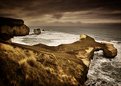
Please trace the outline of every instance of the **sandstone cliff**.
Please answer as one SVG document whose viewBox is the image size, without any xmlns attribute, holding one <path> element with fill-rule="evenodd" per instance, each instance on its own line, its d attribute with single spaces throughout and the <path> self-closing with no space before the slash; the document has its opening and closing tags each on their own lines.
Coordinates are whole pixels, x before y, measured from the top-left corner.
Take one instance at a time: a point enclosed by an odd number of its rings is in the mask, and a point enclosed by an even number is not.
<svg viewBox="0 0 121 86">
<path fill-rule="evenodd" d="M 103 50 L 105 56 L 109 58 L 112 58 L 116 56 L 117 54 L 117 50 L 112 44 L 100 43 L 97 42 L 92 38 L 86 35 L 81 35 L 79 40 L 73 43 L 69 44 L 63 44 L 55 47 L 53 46 L 49 46 L 41 44 L 36 45 L 32 46 L 23 45 L 14 43 L 9 43 L 4 41 L 0 42 L 0 86 L 83 86 L 83 85 L 87 78 L 88 68 L 89 70 L 89 65 L 91 61 L 92 58 L 93 60 L 94 51 L 101 50 Z"/>
<path fill-rule="evenodd" d="M 24 36 L 29 34 L 29 28 L 25 25 L 23 20 L 19 19 L 15 19 L 9 18 L 0 17 L 0 41 L 9 41 L 12 37 L 17 36 Z"/>
</svg>

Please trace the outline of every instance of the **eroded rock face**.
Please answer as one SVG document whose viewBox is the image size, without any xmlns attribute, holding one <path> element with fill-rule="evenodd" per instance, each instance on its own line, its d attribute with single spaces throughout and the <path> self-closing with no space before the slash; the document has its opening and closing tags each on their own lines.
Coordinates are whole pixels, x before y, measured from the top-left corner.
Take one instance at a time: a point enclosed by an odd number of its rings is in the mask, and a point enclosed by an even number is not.
<svg viewBox="0 0 121 86">
<path fill-rule="evenodd" d="M 103 51 L 105 56 L 109 58 L 112 58 L 116 56 L 117 54 L 117 50 L 114 46 L 113 44 L 105 43 L 104 46 Z"/>
<path fill-rule="evenodd" d="M 0 17 L 0 40 L 5 41 L 7 41 L 11 39 L 12 37 L 17 36 L 24 36 L 29 34 L 29 27 L 28 27 L 25 25 L 24 24 L 23 20 L 17 19 L 8 18 Z"/>
<path fill-rule="evenodd" d="M 65 44 L 54 47 L 52 46 L 48 46 L 41 44 L 40 44 L 33 46 L 25 46 L 18 44 L 11 43 L 11 44 L 0 43 L 0 85 L 7 86 L 82 86 L 86 80 L 89 67 L 89 65 L 93 56 L 95 50 L 104 49 L 104 47 L 106 51 L 112 51 L 114 47 L 111 47 L 105 48 L 105 45 L 101 43 L 95 42 L 96 41 L 92 38 L 86 35 L 83 35 L 82 39 L 71 44 Z M 111 56 L 115 56 L 116 54 L 110 53 L 110 57 Z M 104 53 L 107 54 L 107 52 Z M 109 56 L 109 55 L 107 55 L 105 56 Z"/>
<path fill-rule="evenodd" d="M 1 26 L 0 29 L 0 34 L 4 34 L 14 36 L 24 36 L 29 34 L 29 29 L 26 25 L 16 26 L 10 27 L 12 26 L 3 25 L 5 26 Z"/>
</svg>

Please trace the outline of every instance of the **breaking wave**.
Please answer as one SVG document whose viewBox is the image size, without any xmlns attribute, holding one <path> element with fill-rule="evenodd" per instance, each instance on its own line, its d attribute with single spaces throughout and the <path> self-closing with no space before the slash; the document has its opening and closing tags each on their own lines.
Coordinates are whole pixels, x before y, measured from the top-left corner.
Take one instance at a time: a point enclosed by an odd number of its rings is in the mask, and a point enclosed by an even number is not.
<svg viewBox="0 0 121 86">
<path fill-rule="evenodd" d="M 103 56 L 103 52 L 101 51 L 95 52 L 95 54 L 92 61 L 91 62 L 88 74 L 88 79 L 86 83 L 84 83 L 88 86 L 121 86 L 121 73 L 120 75 L 121 71 L 121 42 L 119 41 L 112 41 L 108 42 L 104 41 L 104 42 L 109 43 L 115 44 L 113 45 L 117 48 L 118 52 L 117 56 L 115 58 L 111 59 L 107 59 Z"/>
<path fill-rule="evenodd" d="M 77 35 L 66 33 L 61 32 L 49 31 L 45 31 L 43 32 L 39 35 L 29 35 L 21 37 L 14 37 L 12 40 L 13 42 L 27 45 L 33 45 L 41 43 L 44 44 L 51 46 L 58 46 L 56 45 L 71 43 L 76 41 L 79 40 L 79 35 Z"/>
</svg>

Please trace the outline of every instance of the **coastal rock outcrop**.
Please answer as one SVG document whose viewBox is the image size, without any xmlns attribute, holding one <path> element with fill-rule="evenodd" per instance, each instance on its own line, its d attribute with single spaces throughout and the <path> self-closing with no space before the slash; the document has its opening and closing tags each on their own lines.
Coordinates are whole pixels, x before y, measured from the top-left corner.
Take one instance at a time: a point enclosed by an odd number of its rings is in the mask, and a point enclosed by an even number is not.
<svg viewBox="0 0 121 86">
<path fill-rule="evenodd" d="M 111 58 L 115 57 L 117 54 L 117 50 L 114 46 L 113 44 L 108 43 L 104 43 L 104 47 L 106 48 L 103 48 L 104 54 L 106 57 Z"/>
<path fill-rule="evenodd" d="M 40 44 L 32 46 L 23 45 L 15 43 L 10 43 L 1 41 L 0 44 L 0 86 L 83 86 L 84 83 L 87 79 L 87 75 L 89 67 L 89 65 L 91 61 L 92 58 L 93 60 L 94 51 L 101 50 L 103 50 L 106 57 L 107 56 L 112 57 L 116 56 L 117 52 L 117 51 L 115 48 L 104 43 L 99 43 L 97 42 L 92 38 L 86 35 L 81 35 L 79 40 L 73 43 L 69 44 L 62 44 L 58 46 L 49 46 L 42 44 Z"/>
<path fill-rule="evenodd" d="M 29 28 L 25 25 L 23 20 L 19 19 L 15 19 L 9 18 L 0 17 L 0 40 L 3 41 L 7 41 L 11 39 L 12 37 L 17 36 L 24 36 L 29 34 Z"/>
<path fill-rule="evenodd" d="M 82 86 L 86 80 L 90 62 L 93 57 L 95 49 L 99 47 L 105 48 L 101 46 L 103 46 L 103 44 L 95 42 L 91 37 L 87 36 L 87 38 L 78 41 L 71 44 L 63 44 L 56 47 L 52 46 L 48 46 L 41 44 L 40 44 L 33 46 L 28 46 L 12 43 L 10 44 L 6 43 L 0 43 L 0 84 L 3 84 L 3 86 L 48 86 L 64 86 L 62 85 L 71 86 L 78 86 L 78 85 Z"/>
</svg>

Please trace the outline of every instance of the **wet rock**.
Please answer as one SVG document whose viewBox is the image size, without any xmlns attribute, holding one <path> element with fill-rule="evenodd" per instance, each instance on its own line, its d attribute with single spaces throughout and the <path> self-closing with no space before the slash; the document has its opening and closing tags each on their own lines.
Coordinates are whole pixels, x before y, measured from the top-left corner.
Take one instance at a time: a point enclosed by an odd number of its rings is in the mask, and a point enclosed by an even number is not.
<svg viewBox="0 0 121 86">
<path fill-rule="evenodd" d="M 25 25 L 24 24 L 23 20 L 17 19 L 8 18 L 0 17 L 0 40 L 5 41 L 7 41 L 11 39 L 12 37 L 17 36 L 24 36 L 29 34 L 29 27 L 28 27 Z"/>
<path fill-rule="evenodd" d="M 41 34 L 41 29 L 39 28 L 35 29 L 34 30 L 34 34 L 37 35 Z"/>
</svg>

